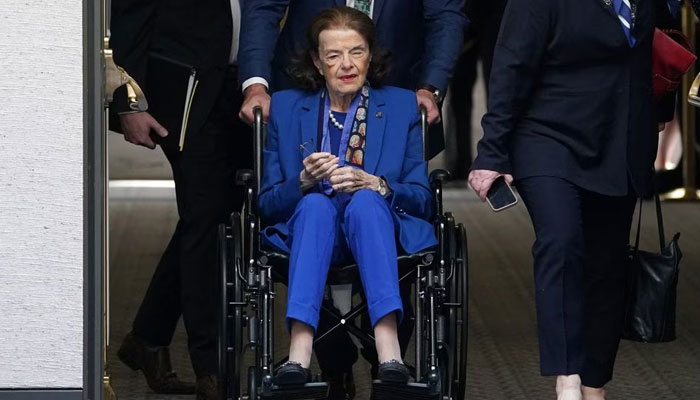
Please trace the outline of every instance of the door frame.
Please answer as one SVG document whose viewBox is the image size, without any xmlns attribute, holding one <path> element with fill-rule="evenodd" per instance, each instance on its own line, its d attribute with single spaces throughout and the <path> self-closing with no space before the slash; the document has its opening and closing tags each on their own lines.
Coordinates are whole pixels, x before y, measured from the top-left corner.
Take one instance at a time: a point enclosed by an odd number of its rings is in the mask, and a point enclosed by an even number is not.
<svg viewBox="0 0 700 400">
<path fill-rule="evenodd" d="M 84 154 L 84 318 L 84 346 L 83 387 L 82 400 L 103 400 L 104 347 L 103 307 L 104 273 L 106 225 L 103 218 L 105 211 L 105 182 L 106 176 L 104 146 L 106 138 L 104 111 L 104 71 L 102 51 L 107 18 L 105 0 L 83 0 L 84 68 L 84 128 L 83 132 Z"/>
</svg>

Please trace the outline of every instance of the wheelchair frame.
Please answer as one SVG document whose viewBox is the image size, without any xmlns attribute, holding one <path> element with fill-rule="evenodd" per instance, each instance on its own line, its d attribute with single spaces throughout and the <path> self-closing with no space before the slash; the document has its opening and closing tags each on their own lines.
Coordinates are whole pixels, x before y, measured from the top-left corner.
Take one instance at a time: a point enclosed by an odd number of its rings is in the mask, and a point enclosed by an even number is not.
<svg viewBox="0 0 700 400">
<path fill-rule="evenodd" d="M 254 170 L 239 172 L 238 181 L 246 186 L 243 213 L 233 212 L 228 224 L 220 224 L 218 234 L 218 259 L 220 271 L 219 298 L 219 398 L 227 400 L 290 399 L 325 399 L 328 395 L 328 383 L 316 382 L 292 388 L 274 386 L 272 379 L 275 368 L 287 360 L 274 361 L 274 283 L 287 283 L 286 256 L 260 248 L 260 219 L 257 212 L 257 203 L 262 171 L 262 152 L 264 137 L 261 108 L 255 108 Z M 468 258 L 466 230 L 462 224 L 456 224 L 452 213 L 442 213 L 442 182 L 450 176 L 446 170 L 434 170 L 429 177 L 437 208 L 434 222 L 439 246 L 428 251 L 399 257 L 399 280 L 413 279 L 415 319 L 415 365 L 411 365 L 405 360 L 415 382 L 405 386 L 374 381 L 372 398 L 383 399 L 406 398 L 450 400 L 465 398 L 467 359 L 468 283 Z M 335 321 L 335 325 L 315 338 L 314 344 L 320 342 L 337 329 L 345 329 L 365 345 L 374 345 L 372 334 L 351 323 L 368 307 L 363 301 L 343 315 L 322 306 L 322 311 Z M 326 285 L 358 282 L 359 278 L 355 265 L 330 269 Z M 247 392 L 241 390 L 243 353 L 250 348 L 254 353 L 254 364 L 246 370 Z M 421 129 L 423 144 L 423 157 L 427 160 L 427 120 L 425 108 L 421 107 Z"/>
</svg>

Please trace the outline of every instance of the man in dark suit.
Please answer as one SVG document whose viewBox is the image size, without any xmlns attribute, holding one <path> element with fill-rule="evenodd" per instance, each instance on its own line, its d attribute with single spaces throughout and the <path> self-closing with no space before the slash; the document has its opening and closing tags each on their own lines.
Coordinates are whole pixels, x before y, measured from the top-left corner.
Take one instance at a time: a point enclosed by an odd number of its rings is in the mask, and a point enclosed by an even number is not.
<svg viewBox="0 0 700 400">
<path fill-rule="evenodd" d="M 239 77 L 245 97 L 240 116 L 250 122 L 254 106 L 262 106 L 266 118 L 270 102 L 269 92 L 291 88 L 295 85 L 285 71 L 290 59 L 303 50 L 302 45 L 307 43 L 306 33 L 310 20 L 323 9 L 334 6 L 351 6 L 366 13 L 376 22 L 378 43 L 392 53 L 393 68 L 385 84 L 415 90 L 417 102 L 426 107 L 430 123 L 434 123 L 440 120 L 438 105 L 445 91 L 462 42 L 462 37 L 467 20 L 463 13 L 464 0 L 261 0 L 245 4 L 242 11 L 242 27 Z M 331 398 L 353 398 L 351 366 L 357 359 L 357 350 L 347 334 L 343 333 L 315 349 L 320 365 L 331 384 Z M 429 147 L 431 154 L 436 154 L 445 147 L 441 125 L 438 129 L 431 129 Z M 408 315 L 400 329 L 400 340 L 405 350 L 411 334 L 411 323 Z M 375 360 L 377 355 L 370 350 L 363 352 L 366 358 Z M 287 14 L 282 30 L 278 29 L 286 10 Z M 403 304 L 407 313 L 412 312 L 409 304 Z M 402 288 L 402 293 L 407 293 L 408 286 Z M 325 323 L 322 317 L 320 331 Z"/>
<path fill-rule="evenodd" d="M 242 205 L 242 196 L 235 187 L 235 173 L 238 168 L 251 166 L 252 142 L 246 128 L 232 111 L 240 108 L 242 97 L 237 81 L 236 60 L 238 27 L 232 16 L 240 15 L 239 3 L 228 0 L 184 0 L 163 2 L 154 0 L 114 0 L 112 5 L 111 33 L 115 59 L 144 89 L 146 96 L 152 99 L 162 98 L 167 85 L 155 86 L 149 83 L 148 69 L 149 55 L 156 54 L 195 68 L 198 82 L 192 105 L 183 149 L 164 146 L 163 150 L 172 167 L 176 190 L 179 219 L 175 232 L 159 263 L 132 327 L 132 332 L 125 338 L 118 355 L 130 368 L 142 370 L 151 388 L 160 393 L 193 393 L 195 388 L 179 381 L 170 368 L 168 348 L 178 320 L 181 314 L 187 331 L 190 356 L 197 379 L 197 399 L 216 399 L 217 350 L 216 279 L 216 240 L 217 224 L 225 221 L 230 213 Z M 126 141 L 154 149 L 153 132 L 161 136 L 178 134 L 168 131 L 147 112 L 131 112 L 123 91 L 115 94 L 112 109 L 118 116 Z"/>
<path fill-rule="evenodd" d="M 377 38 L 380 45 L 392 53 L 393 67 L 386 84 L 415 90 L 418 103 L 426 107 L 430 124 L 439 122 L 440 117 L 438 105 L 443 97 L 461 46 L 464 29 L 467 21 L 463 13 L 464 0 L 261 0 L 248 3 L 243 10 L 241 45 L 241 67 L 239 76 L 245 96 L 241 117 L 249 122 L 252 118 L 252 109 L 256 106 L 262 106 L 266 118 L 270 100 L 268 92 L 292 88 L 293 83 L 285 71 L 290 59 L 301 50 L 300 44 L 306 43 L 306 29 L 313 16 L 328 7 L 348 5 L 365 11 L 371 16 L 377 27 Z M 430 154 L 435 155 L 445 147 L 441 127 L 430 131 Z M 278 27 L 288 5 L 288 13 L 281 32 Z"/>
</svg>

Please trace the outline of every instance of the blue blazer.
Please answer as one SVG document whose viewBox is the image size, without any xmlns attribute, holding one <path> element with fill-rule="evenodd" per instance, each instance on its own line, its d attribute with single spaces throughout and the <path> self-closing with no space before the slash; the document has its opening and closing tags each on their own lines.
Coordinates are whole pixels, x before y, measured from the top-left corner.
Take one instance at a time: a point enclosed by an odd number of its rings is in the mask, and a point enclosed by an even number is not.
<svg viewBox="0 0 700 400">
<path fill-rule="evenodd" d="M 465 0 L 374 0 L 373 19 L 377 28 L 377 40 L 381 46 L 392 52 L 393 69 L 385 84 L 413 89 L 422 84 L 429 84 L 439 89 L 444 94 L 462 44 L 462 40 L 467 21 L 462 11 Z M 254 76 L 263 77 L 269 82 L 273 91 L 294 88 L 293 83 L 284 72 L 293 54 L 307 43 L 306 32 L 311 19 L 321 11 L 329 7 L 346 5 L 346 0 L 243 0 L 242 5 L 242 17 L 239 56 L 239 81 L 243 82 Z M 288 6 L 288 13 L 284 27 L 280 32 L 279 25 Z"/>
<path fill-rule="evenodd" d="M 434 217 L 434 202 L 427 175 L 427 164 L 423 159 L 419 117 L 414 92 L 393 87 L 370 89 L 367 139 L 365 153 L 365 171 L 373 175 L 385 177 L 393 192 L 387 200 L 394 217 L 399 243 L 406 252 L 414 253 L 437 244 L 432 223 L 428 222 Z M 320 94 L 296 90 L 288 90 L 274 93 L 272 97 L 266 145 L 264 151 L 264 163 L 259 205 L 260 213 L 264 224 L 275 226 L 266 230 L 268 239 L 281 248 L 286 248 L 282 244 L 288 234 L 287 223 L 303 195 L 300 188 L 300 173 L 303 168 L 300 144 L 310 142 L 317 143 Z"/>
</svg>

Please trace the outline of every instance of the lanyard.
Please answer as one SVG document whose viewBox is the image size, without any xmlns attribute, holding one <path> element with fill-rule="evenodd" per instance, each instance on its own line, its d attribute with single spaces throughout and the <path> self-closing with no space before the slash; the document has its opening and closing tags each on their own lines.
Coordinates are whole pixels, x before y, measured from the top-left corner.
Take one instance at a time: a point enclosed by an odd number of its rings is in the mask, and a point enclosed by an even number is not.
<svg viewBox="0 0 700 400">
<path fill-rule="evenodd" d="M 351 104 L 346 117 L 342 133 L 338 151 L 339 162 L 339 166 L 343 167 L 345 163 L 345 155 L 352 128 L 354 124 L 355 118 L 361 99 L 361 89 L 356 95 Z M 330 113 L 330 97 L 327 93 L 327 90 L 324 89 L 323 97 L 325 97 L 323 120 L 323 132 L 321 150 L 323 152 L 331 153 L 330 142 L 330 133 L 329 126 L 327 119 Z"/>
</svg>

